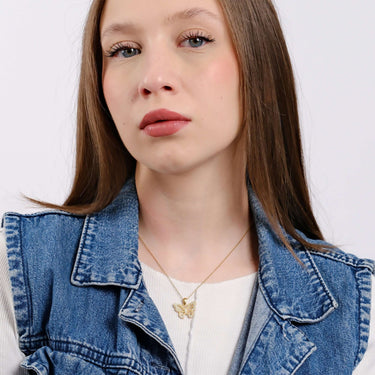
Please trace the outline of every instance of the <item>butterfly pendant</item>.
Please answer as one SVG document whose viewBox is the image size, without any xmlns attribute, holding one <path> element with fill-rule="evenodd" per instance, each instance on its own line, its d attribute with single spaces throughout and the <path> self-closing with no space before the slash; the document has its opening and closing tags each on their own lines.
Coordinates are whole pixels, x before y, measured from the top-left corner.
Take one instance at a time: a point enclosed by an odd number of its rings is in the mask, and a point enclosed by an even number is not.
<svg viewBox="0 0 375 375">
<path fill-rule="evenodd" d="M 188 318 L 192 318 L 194 316 L 196 304 L 196 301 L 194 301 L 188 304 L 186 298 L 185 298 L 183 299 L 182 300 L 182 304 L 176 304 L 178 303 L 173 304 L 173 306 L 174 310 L 178 313 L 178 317 L 181 319 L 184 319 L 185 314 Z"/>
</svg>

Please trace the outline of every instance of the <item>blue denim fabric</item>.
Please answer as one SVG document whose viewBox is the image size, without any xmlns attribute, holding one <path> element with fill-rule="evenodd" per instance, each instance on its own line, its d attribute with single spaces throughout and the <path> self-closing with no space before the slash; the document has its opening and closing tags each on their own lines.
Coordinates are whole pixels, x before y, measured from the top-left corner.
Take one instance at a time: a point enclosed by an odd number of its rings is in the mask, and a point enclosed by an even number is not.
<svg viewBox="0 0 375 375">
<path fill-rule="evenodd" d="M 172 343 L 160 314 L 146 290 L 138 257 L 138 202 L 134 178 L 130 178 L 116 199 L 101 212 L 85 217 L 58 211 L 52 211 L 30 215 L 6 214 L 2 222 L 6 232 L 10 273 L 21 349 L 27 356 L 22 366 L 39 374 L 79 374 L 102 375 L 106 374 L 175 375 L 183 373 Z M 249 201 L 255 220 L 258 235 L 260 263 L 258 277 L 229 374 L 255 375 L 319 375 L 350 375 L 365 353 L 369 332 L 371 275 L 374 271 L 374 262 L 335 250 L 324 253 L 308 250 L 292 238 L 288 238 L 303 266 L 298 263 L 275 235 L 256 197 L 249 186 Z"/>
</svg>

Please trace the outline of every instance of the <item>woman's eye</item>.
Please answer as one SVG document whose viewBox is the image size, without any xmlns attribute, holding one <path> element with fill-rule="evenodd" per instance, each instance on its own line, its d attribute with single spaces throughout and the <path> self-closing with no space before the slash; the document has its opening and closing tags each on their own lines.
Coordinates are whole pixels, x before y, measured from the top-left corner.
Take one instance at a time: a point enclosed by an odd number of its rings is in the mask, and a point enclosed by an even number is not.
<svg viewBox="0 0 375 375">
<path fill-rule="evenodd" d="M 200 37 L 193 37 L 195 38 L 191 38 L 188 40 L 191 47 L 198 47 L 202 46 L 205 42 L 204 38 Z"/>
<path fill-rule="evenodd" d="M 139 54 L 140 52 L 140 50 L 136 48 L 132 47 L 126 47 L 117 52 L 119 53 L 121 57 L 127 58 L 132 57 Z"/>
<path fill-rule="evenodd" d="M 138 48 L 133 47 L 129 46 L 115 45 L 115 46 L 111 48 L 111 50 L 106 53 L 106 56 L 109 57 L 130 58 L 141 53 L 140 49 Z"/>
<path fill-rule="evenodd" d="M 205 44 L 214 42 L 214 39 L 210 37 L 200 36 L 202 35 L 189 35 L 185 36 L 183 41 L 181 44 L 182 46 L 187 47 L 198 48 L 204 46 Z"/>
</svg>

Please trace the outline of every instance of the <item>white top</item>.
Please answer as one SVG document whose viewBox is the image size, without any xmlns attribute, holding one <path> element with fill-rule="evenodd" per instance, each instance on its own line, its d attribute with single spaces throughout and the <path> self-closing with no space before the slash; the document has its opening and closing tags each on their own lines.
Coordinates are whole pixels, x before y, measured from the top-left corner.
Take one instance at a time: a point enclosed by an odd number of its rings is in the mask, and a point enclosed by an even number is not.
<svg viewBox="0 0 375 375">
<path fill-rule="evenodd" d="M 191 302 L 194 297 L 197 304 L 195 314 L 192 319 L 180 319 L 171 306 L 175 303 L 180 303 L 179 297 L 165 275 L 142 263 L 143 276 L 148 291 L 159 311 L 169 333 L 185 375 L 205 375 L 209 374 L 226 375 L 229 368 L 249 302 L 251 289 L 254 283 L 256 274 L 246 276 L 218 283 L 209 283 L 202 285 L 187 302 Z M 27 374 L 18 367 L 24 357 L 18 346 L 18 341 L 9 276 L 4 233 L 0 228 L 0 368 L 6 375 L 19 375 Z M 364 357 L 353 373 L 355 375 L 369 375 L 375 372 L 375 309 L 371 308 L 371 322 L 369 344 Z M 189 295 L 199 283 L 190 283 L 172 279 L 180 293 L 184 296 Z M 372 308 L 375 305 L 375 288 L 372 288 Z"/>
<path fill-rule="evenodd" d="M 185 317 L 181 320 L 171 305 L 175 303 L 181 304 L 181 299 L 165 275 L 142 263 L 143 275 L 147 289 L 162 317 L 170 336 L 185 374 L 190 375 L 205 375 L 209 374 L 222 375 L 227 374 L 240 333 L 251 295 L 252 288 L 256 277 L 256 273 L 231 280 L 215 283 L 204 283 L 187 302 L 189 303 L 195 300 L 196 304 L 195 314 L 192 319 Z M 184 282 L 171 278 L 174 284 L 183 297 L 188 297 L 200 283 Z"/>
</svg>

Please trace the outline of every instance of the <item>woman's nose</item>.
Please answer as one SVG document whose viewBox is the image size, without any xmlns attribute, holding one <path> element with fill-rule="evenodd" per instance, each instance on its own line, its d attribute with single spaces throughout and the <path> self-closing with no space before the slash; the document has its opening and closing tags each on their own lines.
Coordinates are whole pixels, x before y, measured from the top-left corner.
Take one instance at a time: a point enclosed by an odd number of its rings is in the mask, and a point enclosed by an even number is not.
<svg viewBox="0 0 375 375">
<path fill-rule="evenodd" d="M 138 91 L 141 96 L 146 97 L 163 93 L 168 93 L 173 94 L 177 92 L 177 78 L 176 65 L 172 61 L 173 57 L 169 54 L 159 50 L 159 53 L 145 58 L 140 81 Z"/>
</svg>

